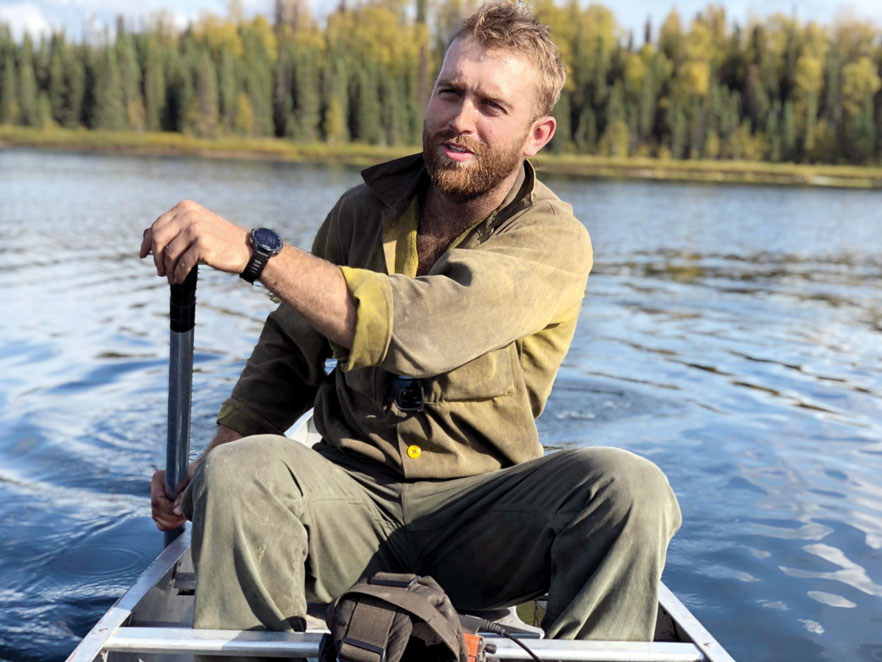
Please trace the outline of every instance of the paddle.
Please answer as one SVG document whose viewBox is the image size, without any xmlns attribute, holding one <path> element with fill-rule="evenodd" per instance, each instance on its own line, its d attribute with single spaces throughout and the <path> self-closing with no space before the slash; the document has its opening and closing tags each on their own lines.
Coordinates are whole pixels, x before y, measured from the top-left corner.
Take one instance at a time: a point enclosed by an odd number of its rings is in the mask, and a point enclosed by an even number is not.
<svg viewBox="0 0 882 662">
<path fill-rule="evenodd" d="M 168 409 L 167 448 L 165 487 L 166 495 L 172 500 L 176 498 L 177 486 L 186 475 L 189 462 L 189 444 L 191 409 L 193 356 L 197 273 L 198 267 L 194 266 L 183 283 L 170 286 L 170 341 Z M 165 545 L 167 546 L 184 531 L 182 526 L 174 530 L 165 532 Z"/>
</svg>

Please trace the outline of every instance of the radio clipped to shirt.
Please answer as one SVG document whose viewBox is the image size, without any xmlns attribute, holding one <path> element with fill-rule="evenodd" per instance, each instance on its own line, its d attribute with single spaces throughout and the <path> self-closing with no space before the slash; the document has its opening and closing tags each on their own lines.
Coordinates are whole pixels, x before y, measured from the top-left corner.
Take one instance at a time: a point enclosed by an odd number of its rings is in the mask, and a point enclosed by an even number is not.
<svg viewBox="0 0 882 662">
<path fill-rule="evenodd" d="M 407 377 L 403 376 L 399 376 L 392 382 L 391 391 L 391 400 L 402 413 L 422 413 L 425 409 L 424 405 L 425 401 L 425 385 L 422 379 Z"/>
</svg>

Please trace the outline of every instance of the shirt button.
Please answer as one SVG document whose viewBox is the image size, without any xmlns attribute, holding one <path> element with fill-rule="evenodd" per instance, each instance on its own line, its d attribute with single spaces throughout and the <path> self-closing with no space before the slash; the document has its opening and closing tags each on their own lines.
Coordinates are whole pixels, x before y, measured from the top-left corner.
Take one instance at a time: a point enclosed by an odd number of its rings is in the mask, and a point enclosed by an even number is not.
<svg viewBox="0 0 882 662">
<path fill-rule="evenodd" d="M 412 445 L 407 448 L 407 455 L 412 459 L 418 459 L 421 455 L 422 449 L 416 445 Z"/>
</svg>

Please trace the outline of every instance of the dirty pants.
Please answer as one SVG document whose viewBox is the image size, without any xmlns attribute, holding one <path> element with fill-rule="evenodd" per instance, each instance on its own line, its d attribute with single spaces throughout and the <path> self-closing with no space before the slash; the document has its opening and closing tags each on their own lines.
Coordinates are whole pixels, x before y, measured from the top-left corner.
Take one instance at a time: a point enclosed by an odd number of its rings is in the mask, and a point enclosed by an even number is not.
<svg viewBox="0 0 882 662">
<path fill-rule="evenodd" d="M 626 451 L 607 447 L 559 451 L 515 466 L 475 476 L 446 480 L 405 481 L 377 463 L 361 462 L 320 444 L 321 453 L 280 436 L 258 435 L 216 447 L 200 465 L 181 503 L 192 523 L 192 547 L 197 576 L 194 628 L 303 630 L 307 600 L 328 603 L 363 576 L 379 571 L 408 572 L 435 577 L 460 611 L 485 610 L 512 605 L 549 593 L 542 626 L 548 637 L 564 639 L 652 640 L 657 608 L 657 590 L 669 541 L 681 523 L 679 508 L 665 476 L 653 463 Z"/>
</svg>

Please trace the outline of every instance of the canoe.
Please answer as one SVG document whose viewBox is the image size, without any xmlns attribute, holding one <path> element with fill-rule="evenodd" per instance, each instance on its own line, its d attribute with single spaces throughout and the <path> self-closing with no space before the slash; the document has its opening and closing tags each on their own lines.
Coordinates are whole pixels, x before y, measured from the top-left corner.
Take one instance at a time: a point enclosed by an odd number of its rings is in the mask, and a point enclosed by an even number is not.
<svg viewBox="0 0 882 662">
<path fill-rule="evenodd" d="M 196 579 L 191 556 L 189 533 L 185 532 L 167 546 L 127 591 L 100 619 L 68 658 L 68 662 L 92 662 L 99 659 L 108 662 L 183 662 L 199 655 L 315 658 L 323 634 L 328 631 L 318 616 L 323 613 L 321 606 L 311 604 L 306 633 L 224 630 L 196 630 L 191 627 Z M 676 596 L 661 582 L 659 594 L 658 619 L 654 642 L 588 641 L 545 640 L 541 638 L 541 630 L 524 624 L 513 610 L 505 612 L 499 622 L 519 638 L 542 660 L 589 662 L 733 662 L 732 658 Z M 490 660 L 531 660 L 523 649 L 507 639 L 488 633 L 486 639 L 497 647 Z M 312 446 L 318 436 L 307 417 L 292 426 L 291 438 Z"/>
</svg>

